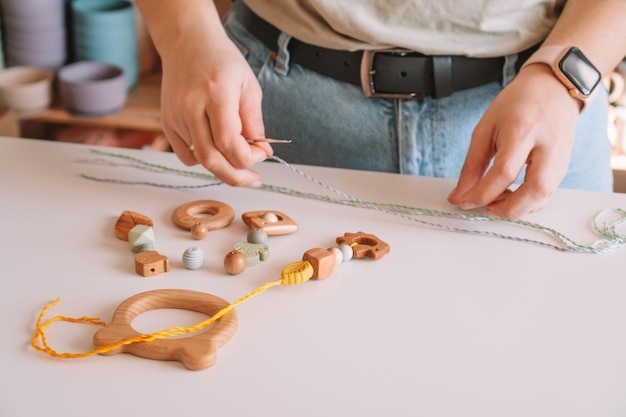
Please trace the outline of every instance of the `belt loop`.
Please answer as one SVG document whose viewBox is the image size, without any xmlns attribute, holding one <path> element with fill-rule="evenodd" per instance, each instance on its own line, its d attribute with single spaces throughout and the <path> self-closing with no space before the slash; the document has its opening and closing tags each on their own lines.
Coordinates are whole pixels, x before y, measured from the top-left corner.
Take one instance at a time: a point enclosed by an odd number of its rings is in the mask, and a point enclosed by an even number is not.
<svg viewBox="0 0 626 417">
<path fill-rule="evenodd" d="M 433 56 L 434 86 L 435 88 L 434 97 L 438 99 L 444 97 L 450 96 L 453 92 L 452 85 L 452 71 L 451 56 Z"/>
<path fill-rule="evenodd" d="M 288 47 L 290 41 L 292 37 L 284 32 L 281 32 L 277 40 L 277 52 L 274 69 L 278 74 L 283 75 L 287 75 L 289 70 L 290 60 L 290 53 Z"/>
<path fill-rule="evenodd" d="M 515 77 L 517 72 L 516 67 L 517 69 L 518 54 L 511 54 L 504 57 L 504 63 L 502 71 L 502 81 L 503 87 L 512 81 Z"/>
</svg>

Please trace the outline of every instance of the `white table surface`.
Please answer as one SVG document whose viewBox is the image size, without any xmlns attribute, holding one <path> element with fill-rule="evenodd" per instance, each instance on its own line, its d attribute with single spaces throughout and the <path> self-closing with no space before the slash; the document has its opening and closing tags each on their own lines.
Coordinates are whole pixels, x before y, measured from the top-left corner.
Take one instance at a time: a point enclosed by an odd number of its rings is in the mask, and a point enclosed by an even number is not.
<svg viewBox="0 0 626 417">
<path fill-rule="evenodd" d="M 204 181 L 122 167 L 80 162 L 97 158 L 88 146 L 23 139 L 0 138 L 1 270 L 0 417 L 147 415 L 311 416 L 616 417 L 626 416 L 626 248 L 604 255 L 565 253 L 536 245 L 428 228 L 384 213 L 259 190 L 219 186 L 190 190 L 94 182 L 80 177 L 82 173 L 101 177 L 175 184 L 200 184 Z M 50 357 L 30 347 L 37 316 L 44 305 L 59 296 L 62 300 L 47 315 L 95 316 L 109 322 L 115 309 L 124 299 L 147 290 L 167 288 L 191 289 L 215 294 L 231 302 L 267 282 L 278 279 L 283 266 L 299 259 L 309 248 L 333 246 L 336 236 L 359 231 L 374 234 L 391 245 L 391 252 L 381 260 L 355 260 L 338 266 L 331 278 L 290 287 L 274 287 L 237 308 L 240 325 L 234 338 L 219 351 L 216 365 L 203 371 L 188 371 L 180 363 L 149 360 L 126 354 L 63 360 Z M 453 181 L 310 167 L 303 170 L 345 192 L 366 200 L 453 211 L 444 199 L 453 186 Z M 586 245 L 596 239 L 589 222 L 603 208 L 626 207 L 626 195 L 559 190 L 547 208 L 526 218 L 551 227 Z M 301 229 L 293 235 L 269 237 L 270 259 L 235 276 L 228 276 L 221 265 L 225 254 L 248 234 L 240 214 L 254 210 L 278 210 L 296 219 Z M 170 258 L 171 271 L 149 278 L 137 276 L 129 244 L 114 237 L 114 222 L 125 209 L 149 215 L 154 221 L 158 252 Z M 234 223 L 196 242 L 169 219 L 176 206 L 198 199 L 220 200 L 235 209 Z M 48 330 L 49 343 L 58 351 L 83 352 L 92 349 L 92 337 L 98 326 L 58 323 Z M 165 309 L 143 313 L 133 324 L 141 332 L 152 332 L 175 325 L 188 326 L 207 318 L 198 313 Z M 317 193 L 326 191 L 278 164 L 265 162 L 258 167 L 266 183 Z M 187 169 L 170 153 L 110 149 L 176 168 Z M 208 257 L 202 269 L 193 271 L 182 268 L 182 253 L 190 246 L 200 246 Z M 479 226 L 491 231 L 549 240 L 546 236 L 494 222 Z M 460 222 L 465 227 L 478 227 L 475 222 Z"/>
</svg>

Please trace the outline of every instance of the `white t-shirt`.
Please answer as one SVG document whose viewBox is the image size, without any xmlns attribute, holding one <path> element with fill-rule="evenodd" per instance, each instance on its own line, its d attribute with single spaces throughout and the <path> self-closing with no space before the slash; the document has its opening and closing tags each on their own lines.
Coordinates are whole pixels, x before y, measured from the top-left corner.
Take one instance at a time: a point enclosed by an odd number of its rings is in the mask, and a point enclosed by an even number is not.
<svg viewBox="0 0 626 417">
<path fill-rule="evenodd" d="M 499 56 L 519 52 L 542 41 L 553 27 L 566 0 L 344 0 L 245 0 L 246 4 L 257 14 L 281 30 L 304 42 L 333 49 L 347 50 L 376 49 L 399 47 L 427 54 L 458 55 L 481 57 Z"/>
</svg>

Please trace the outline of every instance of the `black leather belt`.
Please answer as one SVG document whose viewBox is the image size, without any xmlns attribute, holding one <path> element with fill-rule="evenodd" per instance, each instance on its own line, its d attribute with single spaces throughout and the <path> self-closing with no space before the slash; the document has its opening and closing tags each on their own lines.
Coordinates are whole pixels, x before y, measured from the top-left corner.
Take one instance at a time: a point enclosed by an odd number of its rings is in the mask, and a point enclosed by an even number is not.
<svg viewBox="0 0 626 417">
<path fill-rule="evenodd" d="M 429 97 L 440 98 L 448 96 L 454 92 L 471 88 L 502 80 L 504 57 L 488 58 L 470 58 L 462 56 L 429 56 L 403 49 L 396 49 L 353 52 L 329 49 L 305 43 L 292 37 L 288 46 L 291 61 L 320 74 L 362 87 L 364 94 L 369 97 L 395 98 L 408 99 Z M 236 18 L 246 27 L 248 31 L 266 45 L 270 50 L 277 51 L 277 41 L 281 31 L 252 12 L 242 1 L 234 1 L 233 10 Z M 537 47 L 533 47 L 518 54 L 517 70 Z"/>
</svg>

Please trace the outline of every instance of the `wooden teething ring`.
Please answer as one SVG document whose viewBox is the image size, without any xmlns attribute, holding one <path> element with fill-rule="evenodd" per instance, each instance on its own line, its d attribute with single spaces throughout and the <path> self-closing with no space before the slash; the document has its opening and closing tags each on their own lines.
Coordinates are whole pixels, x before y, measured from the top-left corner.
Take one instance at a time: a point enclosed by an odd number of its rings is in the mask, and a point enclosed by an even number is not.
<svg viewBox="0 0 626 417">
<path fill-rule="evenodd" d="M 163 308 L 176 308 L 199 312 L 211 316 L 231 304 L 225 300 L 214 295 L 197 291 L 177 289 L 164 289 L 144 292 L 131 297 L 120 304 L 116 310 L 111 323 L 100 330 L 94 336 L 93 343 L 96 348 L 106 346 L 141 335 L 131 325 L 132 321 L 141 314 L 147 311 Z M 184 338 L 167 338 L 146 342 L 132 343 L 102 354 L 109 355 L 125 352 L 144 358 L 162 360 L 176 360 L 182 362 L 187 369 L 194 370 L 201 370 L 212 366 L 216 360 L 217 349 L 227 343 L 233 336 L 237 329 L 237 318 L 236 311 L 232 310 L 219 319 L 214 325 L 207 330 L 200 333 L 193 333 L 189 336 Z"/>
<path fill-rule="evenodd" d="M 173 222 L 179 227 L 183 229 L 192 231 L 192 235 L 194 239 L 201 239 L 205 237 L 208 231 L 220 229 L 225 227 L 231 224 L 234 218 L 234 210 L 228 205 L 222 202 L 211 200 L 197 200 L 182 205 L 175 209 L 172 215 Z M 207 214 L 210 216 L 201 217 L 197 217 L 196 214 Z"/>
</svg>

